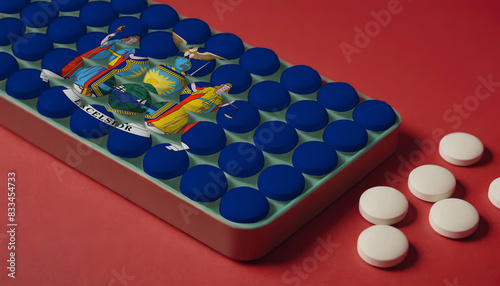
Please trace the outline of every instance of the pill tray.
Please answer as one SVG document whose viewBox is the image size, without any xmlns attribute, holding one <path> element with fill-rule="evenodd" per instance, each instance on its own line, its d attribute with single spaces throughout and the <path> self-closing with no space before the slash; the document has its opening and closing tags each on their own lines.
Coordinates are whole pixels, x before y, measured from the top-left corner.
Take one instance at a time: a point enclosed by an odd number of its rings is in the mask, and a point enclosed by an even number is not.
<svg viewBox="0 0 500 286">
<path fill-rule="evenodd" d="M 133 202 L 224 255 L 237 260 L 253 260 L 265 255 L 329 205 L 393 153 L 397 145 L 400 116 L 394 111 L 396 118 L 390 126 L 379 131 L 367 130 L 368 141 L 360 150 L 349 152 L 335 151 L 338 162 L 334 169 L 322 175 L 311 175 L 301 169 L 305 181 L 304 190 L 291 200 L 277 200 L 266 197 L 269 207 L 267 215 L 258 221 L 242 223 L 232 221 L 221 215 L 219 209 L 221 198 L 208 202 L 194 201 L 181 192 L 180 187 L 183 174 L 167 180 L 155 178 L 145 173 L 143 169 L 144 154 L 134 158 L 121 158 L 109 153 L 107 143 L 108 135 L 98 138 L 84 138 L 77 135 L 70 128 L 71 116 L 58 119 L 49 118 L 40 114 L 37 108 L 38 97 L 22 100 L 8 95 L 6 91 L 7 79 L 0 81 L 0 121 L 2 125 Z M 228 182 L 228 190 L 222 197 L 231 190 L 240 187 L 249 187 L 259 191 L 258 180 L 263 171 L 272 166 L 279 165 L 295 166 L 294 153 L 302 144 L 312 141 L 323 142 L 323 134 L 326 127 L 311 132 L 296 130 L 298 141 L 290 150 L 282 154 L 263 151 L 264 165 L 257 174 L 241 177 L 224 174 Z M 316 101 L 318 90 L 305 94 L 300 94 L 290 91 L 290 102 L 286 108 L 275 112 L 259 109 L 260 125 L 273 121 L 287 122 L 288 107 L 302 100 Z M 194 154 L 188 149 L 179 151 L 188 153 L 189 168 L 200 165 L 209 165 L 222 168 L 219 159 L 220 151 L 207 155 Z M 358 92 L 359 102 L 356 107 L 341 112 L 327 109 L 328 124 L 340 120 L 353 120 L 353 113 L 361 104 L 372 100 Z M 256 127 L 247 132 L 233 132 L 224 128 L 226 147 L 233 143 L 244 142 L 256 145 L 254 138 Z M 283 72 L 292 66 L 280 60 L 279 69 L 270 75 L 262 76 L 251 74 L 252 87 L 264 81 L 281 82 Z M 200 77 L 186 77 L 186 86 L 194 82 L 211 82 L 212 75 L 220 66 L 239 64 L 239 57 L 234 59 L 216 59 L 214 71 Z M 174 144 L 181 147 L 182 132 L 170 135 L 150 132 L 153 147 L 162 144 Z M 188 110 L 189 125 L 201 121 L 218 123 L 217 114 L 222 108 L 217 111 L 199 114 Z M 144 124 L 144 115 L 130 116 L 114 112 L 115 126 L 126 123 Z M 224 103 L 235 101 L 247 101 L 251 86 L 240 93 L 223 93 Z M 81 96 L 82 106 L 97 105 L 108 106 L 108 96 L 96 97 Z M 167 97 L 150 92 L 153 103 L 169 101 L 180 104 L 180 91 Z M 41 60 L 29 61 L 16 58 L 21 69 L 41 69 Z M 142 84 L 143 76 L 131 79 L 115 76 L 118 84 Z M 50 79 L 50 86 L 72 87 L 73 80 Z M 150 67 L 173 62 L 169 59 L 149 59 Z M 108 26 L 102 27 L 87 27 L 88 32 L 108 32 Z M 56 44 L 54 48 L 66 48 L 76 50 L 76 44 Z M 13 54 L 11 45 L 0 46 L 0 52 Z M 46 33 L 46 28 L 28 28 L 26 32 Z M 79 12 L 60 12 L 60 16 L 78 16 Z M 107 64 L 99 61 L 86 61 L 85 66 Z M 181 45 L 182 48 L 203 47 L 203 43 L 192 45 Z M 322 87 L 332 81 L 322 77 Z M 4 16 L 19 18 L 19 13 Z M 126 16 L 140 18 L 141 13 Z M 171 32 L 171 28 L 161 30 Z M 252 47 L 245 45 L 247 51 Z M 218 33 L 212 30 L 213 35 Z"/>
</svg>

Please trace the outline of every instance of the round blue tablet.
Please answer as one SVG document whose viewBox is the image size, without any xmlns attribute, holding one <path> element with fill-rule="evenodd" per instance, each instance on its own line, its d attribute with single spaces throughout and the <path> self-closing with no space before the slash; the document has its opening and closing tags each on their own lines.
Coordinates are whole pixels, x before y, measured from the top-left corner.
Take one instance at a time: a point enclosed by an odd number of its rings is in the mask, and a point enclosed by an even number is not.
<svg viewBox="0 0 500 286">
<path fill-rule="evenodd" d="M 195 18 L 188 18 L 182 20 L 175 24 L 172 31 L 186 41 L 188 45 L 197 44 L 202 44 L 206 42 L 211 35 L 211 30 L 207 23 L 199 19 Z"/>
<path fill-rule="evenodd" d="M 287 124 L 281 121 L 268 121 L 259 126 L 256 130 L 254 134 L 254 142 L 256 146 L 260 149 L 269 153 L 276 154 L 283 154 L 293 150 L 297 144 L 299 139 L 298 135 L 294 128 Z"/>
<path fill-rule="evenodd" d="M 326 143 L 317 141 L 308 141 L 297 147 L 294 152 L 292 158 L 292 162 L 295 168 L 296 168 L 303 173 L 315 176 L 321 176 L 333 171 L 338 164 L 338 155 L 334 149 Z"/>
<path fill-rule="evenodd" d="M 246 101 L 242 101 L 238 100 L 228 104 L 222 105 L 219 109 L 216 116 L 217 123 L 225 129 L 232 132 L 239 133 L 244 133 L 248 132 L 252 130 L 258 126 L 260 122 L 260 115 L 257 109 L 250 104 Z"/>
<path fill-rule="evenodd" d="M 20 36 L 24 35 L 26 28 L 23 22 L 18 19 L 14 18 L 4 18 L 0 20 L 0 46 L 6 46 L 11 44 Z"/>
<path fill-rule="evenodd" d="M 110 25 L 120 14 L 112 7 L 111 3 L 104 1 L 94 1 L 96 2 L 91 2 L 87 4 L 81 9 L 80 14 L 80 18 L 85 25 L 92 27 L 102 27 Z"/>
<path fill-rule="evenodd" d="M 305 181 L 304 177 L 300 171 L 293 167 L 288 165 L 273 165 L 262 171 L 258 180 L 258 188 L 268 198 L 280 201 L 287 201 L 293 199 L 302 193 L 305 187 Z"/>
<path fill-rule="evenodd" d="M 241 93 L 247 90 L 251 86 L 252 82 L 252 78 L 250 74 L 240 66 L 235 64 L 227 64 L 219 67 L 212 73 L 210 81 L 212 85 L 216 86 L 217 85 L 228 83 L 232 84 L 232 87 L 229 91 L 230 94 L 236 94 Z"/>
<path fill-rule="evenodd" d="M 195 122 L 185 128 L 183 132 L 182 138 L 182 142 L 189 146 L 188 152 L 198 155 L 209 155 L 214 154 L 218 152 L 224 148 L 226 144 L 226 136 L 223 129 L 218 125 L 214 123 L 210 122 Z"/>
<path fill-rule="evenodd" d="M 286 88 L 292 92 L 299 94 L 309 94 L 314 92 L 319 89 L 322 83 L 321 77 L 317 71 L 308 66 L 302 65 L 298 65 L 287 68 L 282 74 L 280 81 Z"/>
<path fill-rule="evenodd" d="M 159 30 L 172 28 L 173 26 L 179 22 L 179 16 L 177 12 L 171 6 L 164 4 L 155 4 L 157 5 L 152 5 L 147 8 L 143 11 L 141 15 L 141 19 L 144 23 L 149 29 L 155 29 Z"/>
<path fill-rule="evenodd" d="M 25 24 L 26 26 L 34 28 L 42 28 L 48 26 L 50 22 L 59 16 L 59 8 L 51 3 L 42 1 L 38 1 L 32 3 L 27 6 L 21 11 L 20 18 Z M 15 2 L 14 0 L 10 2 Z"/>
<path fill-rule="evenodd" d="M 107 111 L 105 107 L 101 105 L 86 105 L 81 108 L 77 109 L 72 115 L 70 119 L 70 128 L 72 132 L 81 137 L 86 138 L 99 138 L 104 136 L 110 133 L 114 128 L 114 116 L 111 112 Z"/>
<path fill-rule="evenodd" d="M 257 190 L 249 187 L 238 187 L 228 191 L 221 199 L 219 209 L 221 216 L 230 221 L 238 223 L 255 223 L 265 218 L 268 214 L 270 210 L 269 202 L 263 194 Z"/>
<path fill-rule="evenodd" d="M 81 9 L 90 1 L 88 0 L 52 0 L 53 5 L 57 7 L 58 7 L 60 11 L 64 12 L 68 12 L 77 11 Z"/>
<path fill-rule="evenodd" d="M 258 48 L 252 48 L 246 51 L 241 57 L 239 63 L 244 69 L 253 74 L 261 76 L 268 76 L 275 73 L 280 67 L 280 62 L 278 57 L 275 52 L 269 49 L 265 48 Z"/>
<path fill-rule="evenodd" d="M 2 63 L 0 66 L 0 81 L 2 81 L 8 78 L 13 74 L 19 70 L 19 66 L 15 58 L 11 55 L 7 53 L 1 52 L 0 53 L 0 63 Z"/>
<path fill-rule="evenodd" d="M 383 131 L 387 129 L 393 125 L 397 118 L 396 114 L 390 105 L 385 102 L 378 100 L 368 100 L 361 103 L 354 109 L 353 116 L 353 120 L 358 123 L 366 129 L 374 131 Z"/>
<path fill-rule="evenodd" d="M 329 118 L 327 112 L 323 106 L 315 101 L 306 100 L 296 102 L 289 107 L 286 114 L 286 121 L 295 128 L 303 131 L 310 132 L 317 131 L 325 127 L 328 123 Z"/>
<path fill-rule="evenodd" d="M 244 53 L 245 49 L 243 42 L 239 37 L 233 34 L 229 33 L 219 33 L 211 37 L 206 41 L 205 48 L 208 51 L 212 53 L 222 57 L 228 60 L 230 60 L 238 58 Z"/>
<path fill-rule="evenodd" d="M 165 59 L 172 56 L 177 55 L 179 52 L 178 48 L 175 46 L 171 33 L 166 32 L 157 31 L 159 32 L 154 32 L 147 35 L 140 41 L 140 45 L 141 49 L 147 57 L 159 59 Z"/>
<path fill-rule="evenodd" d="M 19 13 L 30 3 L 30 0 L 18 0 L 14 1 L 0 1 L 0 13 L 10 14 L 14 14 Z"/>
<path fill-rule="evenodd" d="M 102 32 L 92 32 L 85 35 L 78 40 L 76 47 L 79 54 L 83 54 L 101 45 L 101 41 L 105 38 L 106 38 L 107 34 Z"/>
<path fill-rule="evenodd" d="M 47 34 L 54 43 L 67 44 L 76 43 L 81 37 L 87 33 L 87 28 L 79 18 L 67 16 L 63 16 L 53 20 L 49 26 L 47 30 Z"/>
<path fill-rule="evenodd" d="M 63 48 L 59 48 L 52 51 L 47 54 L 42 60 L 41 64 L 43 69 L 49 70 L 61 76 L 62 70 L 66 65 L 74 59 L 79 56 L 78 52 L 70 49 Z"/>
<path fill-rule="evenodd" d="M 109 152 L 116 156 L 124 158 L 135 158 L 143 154 L 152 147 L 152 138 L 145 126 L 134 123 L 126 123 L 118 126 L 110 132 L 107 141 L 107 148 Z"/>
<path fill-rule="evenodd" d="M 111 0 L 111 4 L 112 4 L 115 10 L 122 14 L 134 14 L 141 13 L 147 6 L 147 0 Z"/>
<path fill-rule="evenodd" d="M 145 25 L 140 19 L 130 16 L 125 16 L 117 19 L 112 22 L 109 26 L 108 31 L 111 35 L 114 31 L 121 26 L 126 26 L 122 28 L 122 32 L 117 32 L 117 38 L 121 39 L 126 38 L 133 36 L 138 36 L 142 39 L 148 32 L 148 28 Z"/>
<path fill-rule="evenodd" d="M 37 108 L 38 112 L 44 116 L 51 118 L 64 118 L 69 116 L 73 114 L 79 107 L 74 101 L 67 96 L 63 91 L 68 88 L 61 86 L 57 86 L 46 90 L 39 96 L 37 103 Z"/>
<path fill-rule="evenodd" d="M 368 139 L 368 135 L 365 129 L 360 125 L 353 121 L 349 120 L 336 120 L 328 125 L 325 130 L 323 136 L 324 142 L 328 144 L 338 151 L 345 152 L 355 152 L 361 150 L 367 143 Z"/>
<path fill-rule="evenodd" d="M 284 109 L 289 105 L 291 100 L 289 91 L 285 87 L 279 83 L 274 81 L 264 81 L 256 84 L 250 89 L 248 97 L 248 101 L 257 108 L 264 111 L 273 112 L 280 111 Z"/>
<path fill-rule="evenodd" d="M 44 34 L 36 33 L 29 33 L 20 38 L 19 37 L 12 47 L 13 53 L 16 57 L 23 60 L 32 61 L 37 61 L 41 59 L 48 53 L 53 50 L 54 46 L 52 42 L 48 36 Z"/>
<path fill-rule="evenodd" d="M 50 88 L 49 82 L 43 82 L 40 76 L 41 71 L 36 69 L 22 69 L 12 74 L 7 80 L 5 90 L 7 94 L 15 98 L 24 100 L 31 99 L 38 97 L 41 93 Z"/>
<path fill-rule="evenodd" d="M 173 148 L 170 143 L 156 145 L 146 152 L 143 161 L 143 170 L 149 175 L 155 178 L 163 180 L 168 180 L 180 176 L 188 169 L 189 163 L 189 158 L 186 151 Z"/>
<path fill-rule="evenodd" d="M 356 106 L 359 101 L 359 97 L 356 91 L 350 84 L 342 82 L 332 82 L 326 84 L 319 89 L 317 96 L 317 101 L 326 108 L 335 111 L 342 112 L 350 110 Z"/>
<path fill-rule="evenodd" d="M 228 145 L 220 152 L 218 162 L 220 168 L 229 175 L 242 178 L 252 176 L 258 173 L 263 167 L 265 162 L 263 154 L 256 146 L 245 142 L 237 142 Z"/>
<path fill-rule="evenodd" d="M 218 199 L 227 191 L 228 185 L 228 181 L 224 173 L 219 168 L 209 165 L 196 165 L 187 170 L 182 177 L 180 183 L 180 189 L 182 194 L 194 201 L 203 202 L 212 202 Z"/>
</svg>

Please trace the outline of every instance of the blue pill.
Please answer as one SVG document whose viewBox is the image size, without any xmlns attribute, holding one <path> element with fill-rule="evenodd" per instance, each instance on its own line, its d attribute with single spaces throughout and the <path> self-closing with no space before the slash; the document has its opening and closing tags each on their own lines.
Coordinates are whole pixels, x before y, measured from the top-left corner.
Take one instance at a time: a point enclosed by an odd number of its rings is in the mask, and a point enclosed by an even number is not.
<svg viewBox="0 0 500 286">
<path fill-rule="evenodd" d="M 145 127 L 141 127 L 137 128 L 135 124 L 123 124 L 116 128 L 111 131 L 108 137 L 107 142 L 107 148 L 110 153 L 116 156 L 124 158 L 135 158 L 140 156 L 150 149 L 152 145 L 152 138 L 149 133 L 149 132 L 145 130 Z M 134 131 L 134 128 L 139 131 L 137 132 Z"/>
<path fill-rule="evenodd" d="M 107 34 L 102 32 L 92 32 L 85 35 L 78 40 L 76 47 L 79 54 L 83 54 L 95 48 L 100 46 L 103 39 L 106 38 Z"/>
<path fill-rule="evenodd" d="M 8 78 L 13 74 L 19 70 L 19 66 L 15 58 L 10 54 L 4 52 L 0 52 L 0 63 L 2 63 L 0 66 L 0 81 L 2 81 Z"/>
<path fill-rule="evenodd" d="M 112 4 L 115 10 L 122 14 L 134 14 L 141 13 L 147 6 L 147 0 L 111 0 L 111 4 Z"/>
<path fill-rule="evenodd" d="M 204 202 L 212 202 L 220 198 L 227 191 L 228 185 L 228 181 L 224 173 L 219 168 L 209 165 L 196 165 L 187 170 L 182 177 L 180 183 L 180 189 L 181 193 L 193 201 Z"/>
<path fill-rule="evenodd" d="M 188 45 L 197 44 L 202 44 L 206 42 L 210 38 L 211 34 L 211 30 L 207 23 L 199 19 L 195 18 L 188 18 L 182 20 L 175 24 L 172 31 L 187 42 Z"/>
<path fill-rule="evenodd" d="M 34 28 L 40 28 L 47 27 L 53 20 L 59 16 L 59 8 L 51 3 L 42 1 L 37 1 L 39 2 L 34 2 L 25 7 L 21 12 L 20 19 L 24 22 L 26 26 Z"/>
<path fill-rule="evenodd" d="M 47 34 L 54 43 L 67 44 L 76 43 L 81 37 L 87 33 L 87 28 L 79 18 L 74 17 L 64 16 L 65 17 L 60 17 L 52 21 L 47 30 Z"/>
<path fill-rule="evenodd" d="M 171 33 L 166 32 L 157 31 L 159 32 L 154 32 L 147 35 L 140 41 L 140 46 L 142 51 L 147 57 L 159 59 L 165 59 L 172 56 L 177 55 L 179 52 L 178 48 L 175 46 Z"/>
<path fill-rule="evenodd" d="M 286 114 L 286 120 L 290 125 L 299 130 L 309 132 L 317 131 L 325 127 L 328 123 L 329 119 L 328 114 L 324 107 L 315 101 L 306 100 L 296 102 L 289 107 Z"/>
<path fill-rule="evenodd" d="M 94 1 L 96 2 L 91 2 L 86 5 L 81 9 L 80 14 L 80 18 L 85 25 L 92 27 L 104 27 L 110 25 L 114 20 L 118 18 L 119 14 L 112 6 L 111 3 L 104 1 Z"/>
<path fill-rule="evenodd" d="M 225 147 L 219 154 L 218 164 L 221 170 L 232 176 L 243 178 L 244 177 L 249 177 L 254 175 L 261 171 L 264 165 L 265 161 L 262 151 L 260 150 L 254 145 L 244 142 L 235 142 Z"/>
<path fill-rule="evenodd" d="M 43 69 L 49 70 L 61 76 L 63 68 L 70 62 L 74 59 L 79 56 L 78 52 L 70 49 L 63 48 L 59 48 L 52 51 L 45 55 L 41 63 Z"/>
<path fill-rule="evenodd" d="M 345 152 L 355 152 L 361 150 L 367 143 L 368 139 L 368 135 L 365 129 L 360 125 L 353 121 L 349 120 L 336 120 L 328 125 L 325 130 L 323 136 L 324 142 L 328 144 L 338 151 Z"/>
<path fill-rule="evenodd" d="M 357 105 L 359 101 L 359 97 L 356 91 L 350 84 L 342 82 L 331 82 L 333 83 L 328 83 L 321 87 L 317 95 L 317 101 L 326 108 L 334 111 L 343 112 L 353 109 Z"/>
<path fill-rule="evenodd" d="M 182 142 L 189 146 L 188 152 L 198 155 L 209 155 L 217 153 L 225 147 L 227 139 L 223 129 L 218 125 L 214 123 L 210 122 L 196 122 L 186 127 L 181 138 Z"/>
<path fill-rule="evenodd" d="M 266 217 L 270 210 L 269 202 L 263 194 L 257 190 L 249 187 L 240 187 L 229 190 L 221 199 L 219 209 L 221 216 L 230 221 L 238 223 L 254 223 L 260 221 Z"/>
<path fill-rule="evenodd" d="M 29 33 L 20 38 L 14 43 L 12 47 L 13 53 L 16 57 L 23 60 L 32 61 L 37 61 L 41 59 L 48 53 L 53 50 L 54 46 L 53 43 L 47 35 L 38 33 Z"/>
<path fill-rule="evenodd" d="M 338 156 L 334 148 L 323 142 L 315 141 L 308 141 L 298 146 L 295 150 L 292 157 L 292 162 L 295 168 L 305 174 L 316 176 L 322 176 L 334 170 L 338 164 Z"/>
<path fill-rule="evenodd" d="M 81 9 L 90 1 L 88 0 L 52 0 L 53 5 L 59 8 L 60 11 L 64 12 L 68 12 L 77 11 Z"/>
<path fill-rule="evenodd" d="M 252 84 L 252 78 L 250 74 L 240 66 L 235 64 L 227 64 L 219 67 L 212 73 L 210 81 L 212 85 L 216 86 L 222 84 L 229 83 L 233 86 L 229 91 L 230 94 L 238 94 L 243 92 L 247 90 Z"/>
<path fill-rule="evenodd" d="M 256 84 L 250 89 L 248 97 L 248 101 L 257 108 L 264 111 L 273 112 L 280 111 L 284 109 L 289 105 L 291 100 L 289 91 L 282 85 L 280 83 L 272 81 L 264 81 Z"/>
<path fill-rule="evenodd" d="M 392 126 L 395 122 L 397 118 L 396 114 L 390 105 L 383 101 L 377 100 L 368 100 L 361 103 L 354 109 L 353 116 L 353 120 L 368 130 L 377 131 L 383 131 L 387 129 Z"/>
<path fill-rule="evenodd" d="M 319 89 L 322 83 L 322 79 L 317 71 L 308 66 L 302 65 L 298 65 L 287 68 L 282 74 L 280 81 L 289 91 L 299 94 L 309 94 L 314 92 Z"/>
<path fill-rule="evenodd" d="M 11 44 L 18 38 L 25 34 L 26 28 L 23 22 L 18 19 L 14 18 L 4 18 L 0 20 L 0 46 L 6 46 Z"/>
<path fill-rule="evenodd" d="M 44 116 L 51 118 L 64 118 L 69 116 L 73 114 L 79 107 L 75 102 L 68 98 L 64 92 L 64 90 L 68 88 L 61 86 L 57 86 L 46 90 L 39 96 L 37 103 L 37 108 L 38 112 Z"/>
<path fill-rule="evenodd" d="M 143 161 L 143 170 L 149 175 L 155 178 L 163 180 L 168 180 L 180 176 L 188 169 L 189 163 L 189 158 L 185 150 L 181 150 L 173 149 L 170 143 L 156 145 L 146 152 Z"/>
<path fill-rule="evenodd" d="M 228 60 L 230 60 L 238 58 L 244 53 L 245 49 L 243 42 L 239 37 L 233 34 L 229 33 L 219 33 L 211 37 L 206 41 L 205 48 L 207 51 L 222 57 Z"/>
<path fill-rule="evenodd" d="M 140 19 L 130 16 L 125 16 L 119 18 L 115 20 L 109 25 L 108 32 L 110 34 L 115 32 L 115 30 L 121 26 L 126 26 L 122 28 L 122 32 L 117 32 L 117 38 L 122 39 L 134 36 L 138 36 L 142 39 L 148 32 L 148 28 L 145 25 Z"/>
<path fill-rule="evenodd" d="M 21 12 L 30 2 L 30 0 L 19 0 L 11 1 L 3 0 L 5 1 L 0 1 L 0 13 L 11 14 L 16 14 Z"/>
<path fill-rule="evenodd" d="M 177 12 L 171 6 L 164 4 L 155 4 L 157 5 L 152 5 L 147 8 L 143 11 L 141 15 L 141 19 L 144 23 L 149 29 L 155 29 L 159 30 L 164 29 L 169 29 L 179 22 L 179 16 Z"/>
<path fill-rule="evenodd" d="M 7 94 L 15 98 L 23 100 L 33 99 L 39 96 L 46 90 L 50 87 L 49 83 L 42 81 L 40 75 L 41 71 L 36 69 L 21 69 L 10 76 L 7 80 L 5 90 Z"/>
<path fill-rule="evenodd" d="M 254 142 L 257 147 L 262 150 L 269 153 L 276 154 L 283 154 L 293 150 L 297 144 L 299 139 L 298 135 L 294 128 L 287 124 L 281 121 L 268 121 L 259 126 L 256 130 L 254 134 Z"/>
<path fill-rule="evenodd" d="M 295 198 L 302 193 L 305 187 L 305 179 L 301 172 L 289 165 L 273 165 L 262 171 L 258 180 L 258 189 L 268 198 L 280 201 L 287 201 Z"/>
<path fill-rule="evenodd" d="M 114 128 L 114 117 L 112 113 L 108 111 L 104 106 L 100 105 L 86 105 L 81 108 L 77 109 L 72 115 L 70 119 L 70 128 L 72 132 L 81 137 L 86 138 L 99 138 L 104 136 L 110 133 Z"/>
<path fill-rule="evenodd" d="M 241 57 L 239 63 L 244 69 L 253 74 L 261 76 L 268 76 L 275 73 L 280 67 L 280 62 L 278 57 L 275 52 L 269 49 L 265 48 L 258 48 L 252 48 L 246 51 Z"/>
<path fill-rule="evenodd" d="M 220 107 L 217 113 L 216 118 L 217 123 L 226 130 L 237 133 L 245 133 L 250 131 L 254 129 L 259 125 L 260 121 L 260 115 L 257 109 L 246 101 L 237 100 L 230 104 Z"/>
</svg>

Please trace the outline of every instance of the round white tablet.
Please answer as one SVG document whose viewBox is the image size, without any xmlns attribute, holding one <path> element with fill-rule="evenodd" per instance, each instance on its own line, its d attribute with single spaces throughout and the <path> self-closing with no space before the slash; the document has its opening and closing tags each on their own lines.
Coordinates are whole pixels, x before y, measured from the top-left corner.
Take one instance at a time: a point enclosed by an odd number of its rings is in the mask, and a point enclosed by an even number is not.
<svg viewBox="0 0 500 286">
<path fill-rule="evenodd" d="M 408 180 L 408 186 L 413 195 L 414 195 L 422 200 L 430 202 L 435 202 L 450 197 L 455 190 L 456 182 L 454 175 L 448 170 L 440 166 L 434 165 L 423 165 L 414 169 L 410 174 Z"/>
<path fill-rule="evenodd" d="M 493 205 L 500 209 L 500 178 L 497 178 L 491 183 L 489 187 L 488 196 L 490 200 Z"/>
<path fill-rule="evenodd" d="M 463 200 L 454 198 L 445 199 L 435 203 L 430 209 L 429 220 L 431 227 L 438 233 L 448 238 L 457 239 L 464 238 L 472 234 L 477 228 L 479 221 L 479 215 L 476 209 L 469 203 Z"/>
<path fill-rule="evenodd" d="M 374 224 L 378 224 L 391 225 L 400 222 L 405 216 L 408 210 L 408 202 L 405 196 L 397 190 L 393 188 L 385 186 L 378 186 L 366 190 L 361 196 L 359 202 L 359 210 L 362 216 L 368 221 Z"/>
<path fill-rule="evenodd" d="M 477 163 L 481 158 L 483 154 L 484 148 L 482 142 L 476 137 L 470 134 L 461 132 L 457 132 L 455 133 L 451 133 L 443 137 L 440 142 L 439 147 L 439 152 L 442 158 L 448 162 L 455 165 L 462 166 L 468 166 Z"/>
<path fill-rule="evenodd" d="M 409 243 L 404 233 L 394 227 L 386 225 L 374 225 L 364 230 L 358 238 L 357 248 L 359 256 L 366 262 L 374 266 L 383 268 L 395 266 L 403 261 L 407 255 L 409 247 Z"/>
</svg>

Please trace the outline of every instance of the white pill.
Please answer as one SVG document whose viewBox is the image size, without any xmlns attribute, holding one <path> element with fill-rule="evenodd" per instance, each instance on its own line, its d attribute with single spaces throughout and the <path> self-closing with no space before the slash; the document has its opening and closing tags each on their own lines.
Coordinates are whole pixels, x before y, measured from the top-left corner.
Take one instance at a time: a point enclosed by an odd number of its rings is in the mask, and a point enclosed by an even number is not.
<svg viewBox="0 0 500 286">
<path fill-rule="evenodd" d="M 367 190 L 361 195 L 359 202 L 359 210 L 362 216 L 368 221 L 374 224 L 378 224 L 391 225 L 400 222 L 405 217 L 408 210 L 408 202 L 405 196 L 397 190 L 393 188 L 385 186 L 377 186 L 379 187 L 374 187 Z"/>
<path fill-rule="evenodd" d="M 408 186 L 413 195 L 424 201 L 435 202 L 450 197 L 453 192 L 454 192 L 456 184 L 456 180 L 453 174 L 448 170 L 440 166 L 434 165 L 423 165 L 414 169 L 410 174 L 408 180 Z"/>
<path fill-rule="evenodd" d="M 493 205 L 500 209 L 500 178 L 497 178 L 491 183 L 489 187 L 488 196 L 490 200 Z"/>
<path fill-rule="evenodd" d="M 476 137 L 470 134 L 461 132 L 457 132 L 455 133 L 451 133 L 443 137 L 440 142 L 439 147 L 439 152 L 442 158 L 448 162 L 455 165 L 462 166 L 468 166 L 477 163 L 481 158 L 483 154 L 484 148 L 482 142 Z"/>
<path fill-rule="evenodd" d="M 394 227 L 386 225 L 375 225 L 366 229 L 359 235 L 358 239 L 357 248 L 359 256 L 367 263 L 374 266 L 383 268 L 395 266 L 403 261 L 407 255 L 409 247 L 409 243 L 404 233 Z"/>
<path fill-rule="evenodd" d="M 430 209 L 429 218 L 429 222 L 432 228 L 438 233 L 448 238 L 457 239 L 464 238 L 472 234 L 477 228 L 479 221 L 479 215 L 476 209 L 469 203 L 463 200 L 454 198 L 445 199 L 435 203 Z"/>
</svg>

